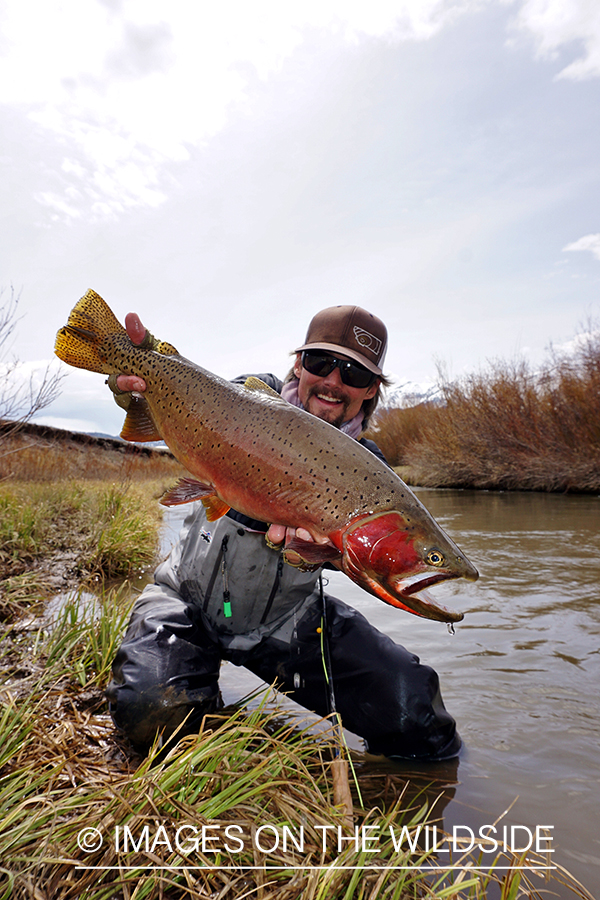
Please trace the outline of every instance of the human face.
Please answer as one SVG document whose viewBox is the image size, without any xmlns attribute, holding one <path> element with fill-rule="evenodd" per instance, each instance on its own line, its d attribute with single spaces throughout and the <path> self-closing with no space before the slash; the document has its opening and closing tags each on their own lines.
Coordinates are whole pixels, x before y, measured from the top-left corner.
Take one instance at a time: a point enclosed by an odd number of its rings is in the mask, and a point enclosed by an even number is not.
<svg viewBox="0 0 600 900">
<path fill-rule="evenodd" d="M 298 390 L 299 399 L 307 411 L 339 428 L 358 414 L 364 401 L 374 398 L 379 385 L 378 378 L 368 388 L 354 388 L 342 383 L 340 369 L 336 366 L 329 375 L 322 377 L 313 375 L 302 367 L 301 354 L 297 354 L 294 366 L 294 372 L 299 381 Z M 335 357 L 342 359 L 351 359 L 336 352 Z"/>
</svg>

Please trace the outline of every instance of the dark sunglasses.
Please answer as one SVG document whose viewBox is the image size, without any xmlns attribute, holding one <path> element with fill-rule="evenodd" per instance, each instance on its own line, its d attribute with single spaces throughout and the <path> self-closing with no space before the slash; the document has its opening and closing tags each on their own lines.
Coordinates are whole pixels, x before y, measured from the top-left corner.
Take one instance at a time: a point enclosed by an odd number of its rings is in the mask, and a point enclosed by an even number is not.
<svg viewBox="0 0 600 900">
<path fill-rule="evenodd" d="M 350 360 L 340 359 L 322 351 L 304 350 L 301 359 L 302 365 L 309 373 L 318 377 L 325 377 L 331 373 L 335 367 L 339 368 L 342 382 L 348 386 L 356 388 L 368 388 L 375 380 L 377 376 L 363 366 Z"/>
</svg>

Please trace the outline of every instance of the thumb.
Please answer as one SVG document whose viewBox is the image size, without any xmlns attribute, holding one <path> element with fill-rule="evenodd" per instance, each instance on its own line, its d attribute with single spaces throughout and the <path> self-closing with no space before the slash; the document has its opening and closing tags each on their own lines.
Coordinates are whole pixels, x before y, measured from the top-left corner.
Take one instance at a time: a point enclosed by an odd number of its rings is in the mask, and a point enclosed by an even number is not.
<svg viewBox="0 0 600 900">
<path fill-rule="evenodd" d="M 138 345 L 142 343 L 146 334 L 146 329 L 141 322 L 139 316 L 135 313 L 128 313 L 125 318 L 125 325 L 127 332 L 133 343 Z"/>
</svg>

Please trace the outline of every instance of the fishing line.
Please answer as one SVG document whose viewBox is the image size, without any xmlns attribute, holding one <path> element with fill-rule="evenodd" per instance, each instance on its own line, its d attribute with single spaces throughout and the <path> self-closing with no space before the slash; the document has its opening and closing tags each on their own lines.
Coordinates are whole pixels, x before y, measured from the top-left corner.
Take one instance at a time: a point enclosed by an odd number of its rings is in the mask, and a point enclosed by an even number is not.
<svg viewBox="0 0 600 900">
<path fill-rule="evenodd" d="M 341 748 L 345 748 L 345 755 L 351 770 L 360 805 L 364 810 L 364 804 L 353 762 L 345 739 L 340 714 L 337 712 L 329 643 L 329 636 L 326 605 L 324 596 L 322 571 L 319 575 L 319 593 L 321 612 L 320 640 L 322 661 L 327 687 L 330 713 L 333 717 L 334 726 L 338 740 L 334 753 L 335 758 L 341 758 Z"/>
</svg>

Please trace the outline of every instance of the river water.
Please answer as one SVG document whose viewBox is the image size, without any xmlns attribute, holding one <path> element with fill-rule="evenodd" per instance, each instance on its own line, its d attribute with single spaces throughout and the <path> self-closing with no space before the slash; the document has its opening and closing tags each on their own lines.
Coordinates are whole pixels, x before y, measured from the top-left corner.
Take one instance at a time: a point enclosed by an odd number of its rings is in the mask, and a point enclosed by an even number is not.
<svg viewBox="0 0 600 900">
<path fill-rule="evenodd" d="M 514 803 L 502 822 L 529 827 L 553 826 L 554 863 L 567 867 L 592 893 L 600 897 L 600 643 L 600 497 L 567 495 L 416 489 L 420 499 L 481 572 L 478 583 L 452 582 L 432 589 L 437 600 L 465 613 L 453 636 L 444 624 L 421 619 L 391 608 L 358 588 L 340 573 L 329 573 L 327 591 L 359 609 L 373 624 L 438 670 L 445 703 L 457 722 L 465 747 L 456 765 L 427 766 L 425 774 L 447 785 L 443 815 L 446 831 L 456 825 L 474 828 L 493 823 Z M 227 663 L 222 669 L 222 686 L 225 702 L 232 702 L 256 686 L 257 678 Z M 172 540 L 186 508 L 171 510 L 165 529 L 165 542 Z M 360 772 L 378 772 L 382 762 L 368 756 Z M 384 763 L 390 773 L 414 772 L 414 767 Z M 361 750 L 361 740 L 349 734 L 350 745 Z"/>
</svg>

